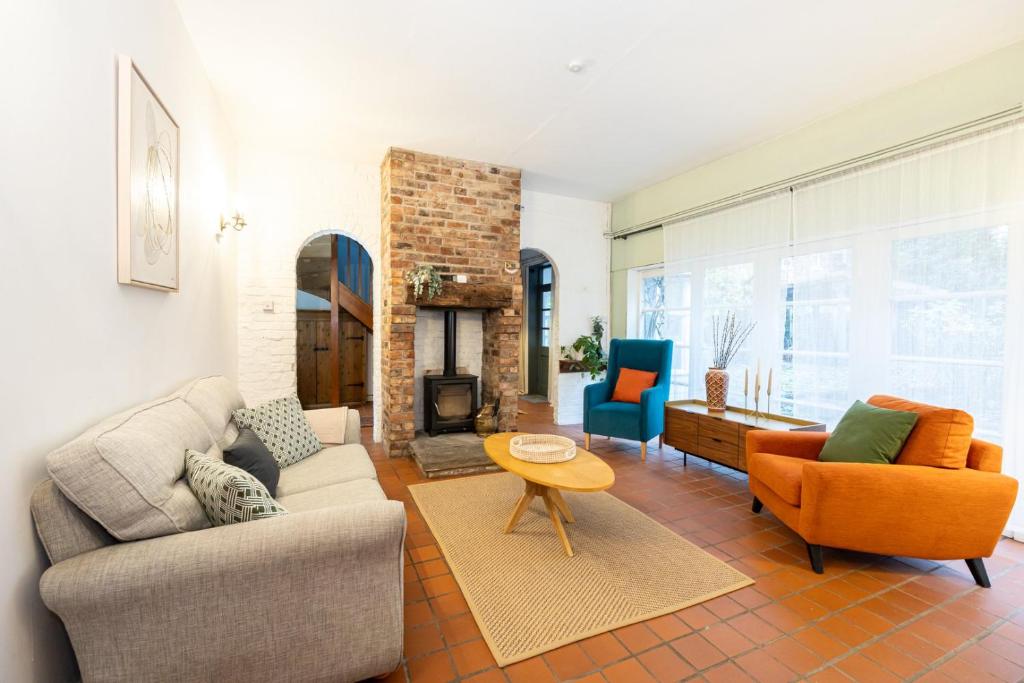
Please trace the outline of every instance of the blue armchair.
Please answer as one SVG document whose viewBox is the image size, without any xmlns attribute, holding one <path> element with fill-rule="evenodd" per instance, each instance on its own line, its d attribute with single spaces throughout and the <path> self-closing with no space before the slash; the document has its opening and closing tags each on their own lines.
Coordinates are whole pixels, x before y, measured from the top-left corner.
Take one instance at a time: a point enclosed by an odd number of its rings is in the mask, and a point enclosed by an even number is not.
<svg viewBox="0 0 1024 683">
<path fill-rule="evenodd" d="M 664 430 L 664 404 L 669 398 L 673 342 L 669 340 L 634 340 L 612 339 L 610 343 L 608 368 L 605 381 L 584 387 L 584 418 L 585 448 L 589 449 L 591 434 L 641 441 L 641 460 L 646 460 L 647 442 L 655 436 L 661 437 Z M 656 385 L 642 392 L 640 404 L 610 401 L 619 375 L 620 367 L 658 373 Z"/>
</svg>

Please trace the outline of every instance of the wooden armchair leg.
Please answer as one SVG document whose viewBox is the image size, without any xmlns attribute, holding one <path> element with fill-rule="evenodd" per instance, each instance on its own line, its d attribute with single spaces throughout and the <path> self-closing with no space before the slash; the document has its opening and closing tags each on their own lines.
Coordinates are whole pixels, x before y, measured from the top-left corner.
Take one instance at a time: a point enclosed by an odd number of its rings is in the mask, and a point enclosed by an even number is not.
<svg viewBox="0 0 1024 683">
<path fill-rule="evenodd" d="M 965 560 L 972 575 L 977 585 L 986 588 L 991 588 L 991 583 L 984 565 L 982 558 L 973 558 Z"/>
<path fill-rule="evenodd" d="M 641 461 L 644 462 L 646 461 L 647 449 L 647 442 L 641 442 L 640 446 L 641 456 Z"/>
<path fill-rule="evenodd" d="M 590 449 L 591 438 L 591 434 L 589 433 L 585 433 L 584 438 L 584 447 L 585 451 Z"/>
</svg>

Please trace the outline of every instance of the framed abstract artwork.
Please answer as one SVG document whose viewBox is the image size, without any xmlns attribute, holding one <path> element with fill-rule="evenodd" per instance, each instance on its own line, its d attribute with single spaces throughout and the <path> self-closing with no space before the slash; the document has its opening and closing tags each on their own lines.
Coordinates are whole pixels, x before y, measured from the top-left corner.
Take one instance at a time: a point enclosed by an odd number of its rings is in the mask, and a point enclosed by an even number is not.
<svg viewBox="0 0 1024 683">
<path fill-rule="evenodd" d="M 178 203 L 180 163 L 180 129 L 172 116 L 129 57 L 122 55 L 118 57 L 117 126 L 117 258 L 119 283 L 172 292 L 179 291 L 179 256 L 180 234 Z"/>
</svg>

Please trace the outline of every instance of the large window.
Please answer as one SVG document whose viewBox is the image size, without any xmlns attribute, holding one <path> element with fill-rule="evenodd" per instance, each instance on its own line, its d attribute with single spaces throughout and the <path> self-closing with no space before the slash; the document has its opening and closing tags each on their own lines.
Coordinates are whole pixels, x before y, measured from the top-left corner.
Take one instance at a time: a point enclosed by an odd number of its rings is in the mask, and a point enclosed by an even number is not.
<svg viewBox="0 0 1024 683">
<path fill-rule="evenodd" d="M 689 394 L 690 336 L 691 295 L 689 274 L 678 274 L 667 278 L 662 267 L 637 269 L 631 273 L 630 336 L 643 339 L 670 339 L 674 340 L 671 391 L 672 398 L 683 398 Z"/>
</svg>

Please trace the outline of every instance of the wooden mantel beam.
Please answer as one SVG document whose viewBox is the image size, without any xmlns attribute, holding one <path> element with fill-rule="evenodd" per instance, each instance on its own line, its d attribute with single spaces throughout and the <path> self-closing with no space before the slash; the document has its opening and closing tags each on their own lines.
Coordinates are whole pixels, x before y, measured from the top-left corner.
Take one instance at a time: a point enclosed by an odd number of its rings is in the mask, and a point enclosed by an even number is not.
<svg viewBox="0 0 1024 683">
<path fill-rule="evenodd" d="M 450 281 L 444 281 L 440 294 L 431 299 L 427 295 L 426 290 L 419 298 L 415 297 L 412 285 L 409 286 L 407 301 L 421 307 L 457 309 L 492 309 L 509 308 L 513 306 L 513 288 L 511 284 L 495 283 L 458 283 Z"/>
</svg>

